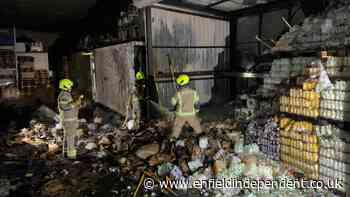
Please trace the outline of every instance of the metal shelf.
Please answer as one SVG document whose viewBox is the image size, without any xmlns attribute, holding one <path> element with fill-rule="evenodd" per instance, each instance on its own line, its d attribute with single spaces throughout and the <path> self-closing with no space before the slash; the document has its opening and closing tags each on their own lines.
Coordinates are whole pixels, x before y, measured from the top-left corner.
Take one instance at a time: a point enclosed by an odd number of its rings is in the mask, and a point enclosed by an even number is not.
<svg viewBox="0 0 350 197">
<path fill-rule="evenodd" d="M 251 78 L 253 79 L 256 78 L 264 78 L 265 76 L 265 74 L 259 73 L 243 72 L 242 73 L 238 72 L 225 72 L 221 73 L 223 76 L 235 78 L 249 78 L 247 79 Z"/>
<path fill-rule="evenodd" d="M 302 121 L 306 121 L 311 122 L 316 125 L 319 125 L 323 123 L 321 122 L 328 122 L 328 123 L 336 125 L 339 128 L 346 130 L 350 128 L 350 121 L 345 121 L 335 120 L 327 118 L 321 117 L 316 118 L 304 116 L 302 115 L 295 114 L 284 112 L 280 112 L 279 114 L 284 116 L 289 117 L 296 120 Z"/>
<path fill-rule="evenodd" d="M 38 54 L 36 53 L 42 54 L 49 53 L 47 52 L 43 52 L 45 51 L 41 52 L 16 52 L 16 54 L 34 54 L 32 53 Z"/>
</svg>

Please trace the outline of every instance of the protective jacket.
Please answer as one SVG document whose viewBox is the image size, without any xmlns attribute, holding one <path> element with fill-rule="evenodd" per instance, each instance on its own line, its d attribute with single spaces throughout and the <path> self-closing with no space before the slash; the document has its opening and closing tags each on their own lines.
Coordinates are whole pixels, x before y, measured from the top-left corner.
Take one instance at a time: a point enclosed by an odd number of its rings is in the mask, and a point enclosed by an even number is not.
<svg viewBox="0 0 350 197">
<path fill-rule="evenodd" d="M 176 94 L 172 99 L 172 101 L 171 101 L 173 106 L 176 106 L 176 115 L 179 116 L 194 116 L 198 111 L 195 107 L 199 101 L 199 99 L 198 95 L 196 91 L 189 88 L 184 88 L 179 91 Z"/>
<path fill-rule="evenodd" d="M 72 95 L 69 92 L 65 91 L 61 91 L 58 97 L 58 107 L 60 114 L 61 120 L 64 121 L 73 121 L 77 120 L 78 116 L 78 110 L 74 103 Z"/>
<path fill-rule="evenodd" d="M 176 94 L 172 99 L 172 105 L 177 107 L 176 108 L 176 115 L 175 120 L 173 126 L 171 137 L 173 138 L 177 138 L 180 136 L 183 127 L 186 123 L 193 128 L 194 132 L 198 134 L 202 132 L 202 131 L 199 119 L 197 118 L 196 113 L 200 110 L 196 109 L 196 105 L 197 106 L 199 101 L 199 97 L 196 91 L 189 88 L 184 88 L 180 90 L 176 93 Z"/>
<path fill-rule="evenodd" d="M 78 114 L 79 108 L 78 108 L 76 103 L 74 103 L 72 96 L 69 92 L 65 91 L 63 91 L 59 94 L 58 99 L 58 107 L 60 115 L 61 124 L 63 128 L 64 132 L 63 150 L 63 154 L 67 153 L 68 158 L 75 159 L 77 153 L 76 149 L 77 133 L 77 129 L 79 125 L 78 118 Z"/>
</svg>

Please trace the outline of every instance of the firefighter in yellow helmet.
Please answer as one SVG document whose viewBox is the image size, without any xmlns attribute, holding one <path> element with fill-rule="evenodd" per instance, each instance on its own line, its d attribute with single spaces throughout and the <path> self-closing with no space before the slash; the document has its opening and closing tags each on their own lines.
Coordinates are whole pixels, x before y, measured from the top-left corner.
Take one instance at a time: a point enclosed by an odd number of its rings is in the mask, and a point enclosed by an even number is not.
<svg viewBox="0 0 350 197">
<path fill-rule="evenodd" d="M 76 101 L 74 101 L 71 92 L 73 85 L 74 85 L 72 81 L 68 79 L 62 79 L 59 83 L 59 88 L 61 91 L 58 97 L 58 106 L 60 118 L 60 122 L 62 126 L 64 131 L 63 148 L 63 153 L 64 157 L 67 152 L 67 157 L 71 159 L 75 159 L 77 154 L 76 147 L 75 147 L 77 135 L 77 129 L 79 125 L 78 118 L 78 112 L 81 105 L 81 99 L 84 97 L 82 96 Z"/>
<path fill-rule="evenodd" d="M 140 125 L 140 122 L 142 114 L 142 105 L 141 107 L 143 97 L 144 81 L 145 77 L 143 72 L 139 71 L 136 74 L 135 88 L 134 86 L 132 90 L 131 89 L 131 94 L 129 98 L 127 110 L 127 116 L 125 124 L 129 130 L 135 130 L 139 129 Z"/>
<path fill-rule="evenodd" d="M 171 138 L 175 139 L 179 137 L 182 131 L 183 126 L 187 123 L 191 126 L 196 134 L 200 134 L 202 131 L 201 127 L 200 122 L 196 115 L 199 110 L 199 97 L 196 91 L 186 86 L 190 83 L 190 79 L 188 75 L 181 75 L 176 79 L 176 83 L 180 86 L 180 89 L 172 99 L 171 102 L 173 106 L 176 106 L 176 115 L 172 131 Z"/>
</svg>

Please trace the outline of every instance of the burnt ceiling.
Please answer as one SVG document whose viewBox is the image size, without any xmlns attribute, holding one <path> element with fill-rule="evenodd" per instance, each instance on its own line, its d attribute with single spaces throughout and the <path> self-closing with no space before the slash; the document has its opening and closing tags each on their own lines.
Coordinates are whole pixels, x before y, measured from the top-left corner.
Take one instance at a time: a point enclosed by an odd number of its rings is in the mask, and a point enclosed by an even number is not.
<svg viewBox="0 0 350 197">
<path fill-rule="evenodd" d="M 21 28 L 34 30 L 51 31 L 63 31 L 71 26 L 72 26 L 88 15 L 89 9 L 94 6 L 97 0 L 0 0 L 0 26 L 3 27 L 12 26 L 16 23 L 16 27 Z"/>
</svg>

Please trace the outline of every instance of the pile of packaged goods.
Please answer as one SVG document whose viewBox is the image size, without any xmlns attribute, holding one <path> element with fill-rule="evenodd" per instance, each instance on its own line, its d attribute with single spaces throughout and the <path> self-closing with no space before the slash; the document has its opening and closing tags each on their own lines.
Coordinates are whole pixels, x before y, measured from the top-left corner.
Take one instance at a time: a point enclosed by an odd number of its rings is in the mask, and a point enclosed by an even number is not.
<svg viewBox="0 0 350 197">
<path fill-rule="evenodd" d="M 317 82 L 305 82 L 303 85 L 303 89 L 290 89 L 289 96 L 284 96 L 280 97 L 280 111 L 295 114 L 311 117 L 317 118 L 320 114 L 320 94 L 311 89 L 313 89 L 317 86 Z"/>
<path fill-rule="evenodd" d="M 258 130 L 258 132 L 257 143 L 261 151 L 261 152 L 265 154 L 267 158 L 278 161 L 279 159 L 279 139 L 279 130 L 277 122 L 278 121 L 271 118 L 272 119 L 268 119 L 263 129 Z"/>
<path fill-rule="evenodd" d="M 235 108 L 234 112 L 234 116 L 236 120 L 245 121 L 247 121 L 255 118 L 257 110 L 257 107 L 259 107 L 257 99 L 254 98 L 254 95 L 248 95 L 245 94 L 237 96 Z"/>
<path fill-rule="evenodd" d="M 276 86 L 280 84 L 282 80 L 287 79 L 290 77 L 300 75 L 304 73 L 304 65 L 314 61 L 315 59 L 316 58 L 308 57 L 297 57 L 293 58 L 288 58 L 276 59 L 273 61 L 269 75 L 269 77 L 264 79 L 264 89 L 271 90 L 275 90 Z"/>
<path fill-rule="evenodd" d="M 263 127 L 260 126 L 256 120 L 251 120 L 253 121 L 250 121 L 247 127 L 247 131 L 245 136 L 246 138 L 245 137 L 245 142 L 248 144 L 252 144 L 257 143 L 258 137 L 258 131 L 263 130 Z"/>
<path fill-rule="evenodd" d="M 346 77 L 350 76 L 350 57 L 338 57 L 328 56 L 327 59 L 327 61 L 325 65 L 326 70 L 328 75 L 333 76 L 339 76 Z"/>
<path fill-rule="evenodd" d="M 336 82 L 332 88 L 321 93 L 321 106 L 320 115 L 325 118 L 343 121 L 350 121 L 350 82 L 344 81 L 336 81 Z"/>
<path fill-rule="evenodd" d="M 325 191 L 310 189 L 305 189 L 301 190 L 293 187 L 283 188 L 283 182 L 297 181 L 293 176 L 293 170 L 283 165 L 279 162 L 266 159 L 266 156 L 260 152 L 258 147 L 256 144 L 252 144 L 244 146 L 241 143 L 239 147 L 235 145 L 234 153 L 227 154 L 222 154 L 214 163 L 214 171 L 216 174 L 216 179 L 225 181 L 235 179 L 243 182 L 237 182 L 237 187 L 216 187 L 213 194 L 211 193 L 207 196 L 224 197 L 240 196 L 245 197 L 268 196 L 278 196 L 282 197 L 297 196 L 319 196 L 317 195 L 325 196 L 331 194 L 327 191 Z M 249 181 L 252 182 L 257 180 L 261 181 L 272 180 L 278 183 L 281 187 L 269 187 L 266 185 L 259 188 L 255 187 L 245 188 L 240 187 L 239 184 Z M 201 177 L 202 179 L 207 177 Z"/>
<path fill-rule="evenodd" d="M 280 122 L 281 133 L 280 136 L 281 155 L 281 159 L 286 165 L 298 170 L 304 174 L 306 178 L 313 179 L 319 179 L 319 145 L 317 136 L 314 127 L 312 123 L 302 121 L 298 122 L 287 118 L 283 118 Z"/>
<path fill-rule="evenodd" d="M 337 47 L 350 44 L 350 38 L 347 32 L 350 26 L 350 20 L 348 20 L 348 16 L 350 12 L 349 6 L 345 6 L 338 9 L 329 9 L 329 12 L 324 16 L 309 17 L 305 19 L 302 26 L 296 25 L 291 28 L 290 31 L 283 35 L 272 50 L 277 51 L 286 51 L 295 50 L 314 49 L 324 47 Z M 348 0 L 346 4 L 349 4 Z"/>
<path fill-rule="evenodd" d="M 327 125 L 325 126 L 317 126 L 316 129 L 317 133 L 320 138 L 320 179 L 329 182 L 335 182 L 335 180 L 341 181 L 343 184 L 343 188 L 338 188 L 343 191 L 350 186 L 350 173 L 348 172 L 350 168 L 350 162 L 349 164 L 350 156 L 350 137 L 347 133 L 332 125 Z"/>
</svg>

